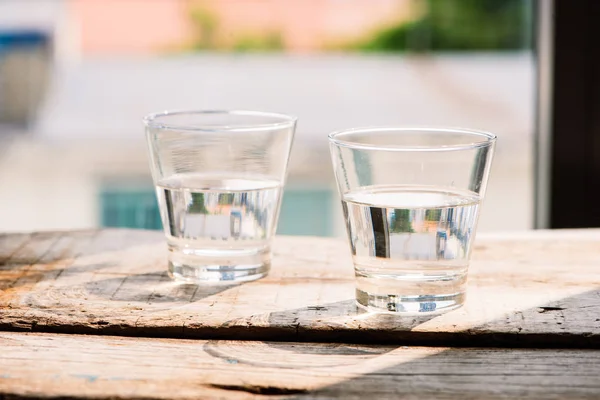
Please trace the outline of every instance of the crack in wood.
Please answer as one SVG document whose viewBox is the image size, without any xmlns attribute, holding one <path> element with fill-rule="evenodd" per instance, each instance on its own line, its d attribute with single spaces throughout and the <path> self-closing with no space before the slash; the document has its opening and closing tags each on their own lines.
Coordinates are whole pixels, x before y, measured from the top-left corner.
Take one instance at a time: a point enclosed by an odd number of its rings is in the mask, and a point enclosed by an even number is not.
<svg viewBox="0 0 600 400">
<path fill-rule="evenodd" d="M 308 393 L 307 389 L 290 388 L 273 386 L 269 386 L 245 384 L 241 385 L 225 384 L 208 384 L 209 387 L 214 388 L 231 391 L 239 391 L 248 393 L 252 394 L 263 395 L 274 395 L 272 396 L 290 395 Z"/>
<path fill-rule="evenodd" d="M 563 307 L 555 307 L 547 306 L 543 306 L 538 308 L 541 309 L 537 312 L 541 313 L 545 313 L 551 311 L 561 311 L 567 309 Z"/>
</svg>

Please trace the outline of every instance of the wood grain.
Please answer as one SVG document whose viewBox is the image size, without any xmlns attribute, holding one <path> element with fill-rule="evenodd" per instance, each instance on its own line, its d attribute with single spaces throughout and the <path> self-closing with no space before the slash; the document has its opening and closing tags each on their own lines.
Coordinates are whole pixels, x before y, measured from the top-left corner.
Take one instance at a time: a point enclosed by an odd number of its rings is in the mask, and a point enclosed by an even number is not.
<svg viewBox="0 0 600 400">
<path fill-rule="evenodd" d="M 403 318 L 391 315 L 373 315 L 359 312 L 354 305 L 353 272 L 347 244 L 342 241 L 320 238 L 280 237 L 275 240 L 273 268 L 268 278 L 237 286 L 199 286 L 175 284 L 166 275 L 166 251 L 163 236 L 159 232 L 124 230 L 105 230 L 0 236 L 0 329 L 53 332 L 184 338 L 415 344 L 431 345 L 549 347 L 600 347 L 600 230 L 537 232 L 478 238 L 471 267 L 467 304 L 462 308 L 444 315 Z"/>
<path fill-rule="evenodd" d="M 209 398 L 234 399 L 259 398 L 329 398 L 362 399 L 370 395 L 383 399 L 469 399 L 473 398 L 574 399 L 592 399 L 600 397 L 600 350 L 549 349 L 544 350 L 518 349 L 430 348 L 420 347 L 306 343 L 185 340 L 14 333 L 0 333 L 0 399 L 54 398 L 67 399 L 186 399 Z"/>
</svg>

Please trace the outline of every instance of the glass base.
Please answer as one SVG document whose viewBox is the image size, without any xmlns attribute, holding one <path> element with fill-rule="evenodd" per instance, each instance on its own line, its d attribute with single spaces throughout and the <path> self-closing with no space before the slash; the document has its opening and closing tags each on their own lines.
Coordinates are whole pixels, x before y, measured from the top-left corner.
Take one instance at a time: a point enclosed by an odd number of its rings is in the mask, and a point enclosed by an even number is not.
<svg viewBox="0 0 600 400">
<path fill-rule="evenodd" d="M 443 313 L 460 307 L 464 304 L 466 297 L 466 273 L 457 273 L 436 274 L 418 277 L 414 274 L 406 275 L 387 275 L 365 274 L 357 270 L 356 302 L 359 307 L 365 310 L 374 312 L 395 313 L 407 315 L 418 315 Z"/>
<path fill-rule="evenodd" d="M 266 248 L 253 251 L 237 251 L 221 250 L 215 251 L 180 249 L 173 246 L 169 246 L 170 253 L 169 258 L 169 274 L 174 280 L 188 283 L 229 284 L 256 280 L 266 276 L 270 270 L 271 260 L 270 250 Z"/>
<path fill-rule="evenodd" d="M 399 313 L 409 315 L 414 314 L 422 315 L 425 313 L 431 314 L 438 313 L 443 313 L 460 307 L 464 304 L 465 296 L 464 292 L 442 295 L 409 296 L 395 295 L 388 295 L 372 294 L 356 288 L 356 301 L 358 307 L 370 312 Z"/>
</svg>

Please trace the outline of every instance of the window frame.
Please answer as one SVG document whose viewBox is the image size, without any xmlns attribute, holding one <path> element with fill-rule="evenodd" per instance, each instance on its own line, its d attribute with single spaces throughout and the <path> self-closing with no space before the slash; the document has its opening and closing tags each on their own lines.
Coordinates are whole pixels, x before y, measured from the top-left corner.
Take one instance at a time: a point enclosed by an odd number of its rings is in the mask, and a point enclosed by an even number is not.
<svg viewBox="0 0 600 400">
<path fill-rule="evenodd" d="M 594 18 L 600 14 L 600 2 L 593 0 L 563 1 L 548 0 L 538 0 L 536 53 L 538 78 L 536 157 L 536 228 L 583 228 L 600 226 L 600 207 L 596 206 L 596 199 L 600 191 L 600 47 L 595 44 L 595 38 L 600 38 L 600 24 L 595 23 Z"/>
</svg>

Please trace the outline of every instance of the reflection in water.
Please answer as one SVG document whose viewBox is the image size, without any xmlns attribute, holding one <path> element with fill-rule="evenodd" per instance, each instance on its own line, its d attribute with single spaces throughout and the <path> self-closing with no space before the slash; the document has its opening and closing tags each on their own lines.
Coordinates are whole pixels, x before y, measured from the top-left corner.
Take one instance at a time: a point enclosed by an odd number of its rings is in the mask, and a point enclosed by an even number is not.
<svg viewBox="0 0 600 400">
<path fill-rule="evenodd" d="M 246 247 L 266 246 L 274 230 L 275 216 L 281 190 L 278 181 L 259 179 L 241 179 L 190 174 L 180 175 L 158 182 L 157 191 L 163 222 L 168 239 L 193 248 L 222 248 L 231 247 L 235 248 Z"/>
</svg>

